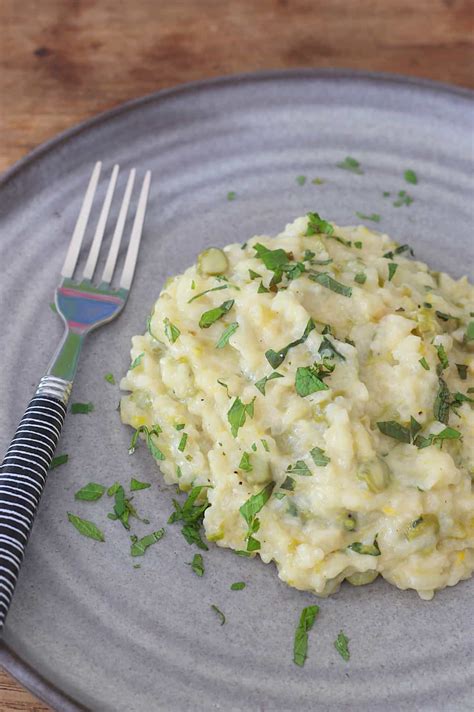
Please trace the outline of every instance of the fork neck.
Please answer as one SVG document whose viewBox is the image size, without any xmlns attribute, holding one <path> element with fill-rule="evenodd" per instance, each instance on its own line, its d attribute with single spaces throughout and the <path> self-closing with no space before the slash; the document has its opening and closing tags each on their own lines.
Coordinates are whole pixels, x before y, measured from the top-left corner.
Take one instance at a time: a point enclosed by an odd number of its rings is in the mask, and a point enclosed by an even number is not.
<svg viewBox="0 0 474 712">
<path fill-rule="evenodd" d="M 72 383 L 74 379 L 81 350 L 86 334 L 77 331 L 66 326 L 63 338 L 56 352 L 53 357 L 47 372 L 47 374 L 64 380 Z"/>
</svg>

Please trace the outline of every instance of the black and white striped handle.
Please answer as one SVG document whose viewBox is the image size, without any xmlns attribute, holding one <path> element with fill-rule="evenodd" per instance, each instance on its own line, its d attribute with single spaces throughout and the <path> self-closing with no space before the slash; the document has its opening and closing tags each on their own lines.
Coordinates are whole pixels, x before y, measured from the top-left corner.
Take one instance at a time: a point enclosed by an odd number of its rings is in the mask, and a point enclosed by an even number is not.
<svg viewBox="0 0 474 712">
<path fill-rule="evenodd" d="M 67 397 L 59 391 L 54 395 L 48 389 L 40 387 L 30 403 L 20 423 L 0 469 L 0 631 L 3 626 L 11 601 L 29 536 L 45 484 L 47 475 L 65 418 Z"/>
</svg>

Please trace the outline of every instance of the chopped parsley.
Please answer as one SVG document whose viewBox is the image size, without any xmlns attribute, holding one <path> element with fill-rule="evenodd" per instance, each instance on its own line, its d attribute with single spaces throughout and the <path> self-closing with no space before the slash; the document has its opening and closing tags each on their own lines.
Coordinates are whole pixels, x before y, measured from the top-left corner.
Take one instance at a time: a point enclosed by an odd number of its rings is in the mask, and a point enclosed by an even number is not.
<svg viewBox="0 0 474 712">
<path fill-rule="evenodd" d="M 252 419 L 254 416 L 254 405 L 255 397 L 251 402 L 246 404 L 241 401 L 239 397 L 236 397 L 227 414 L 227 419 L 231 427 L 231 431 L 234 438 L 237 437 L 238 430 L 245 424 L 247 415 Z"/>
<path fill-rule="evenodd" d="M 312 476 L 312 473 L 306 464 L 303 460 L 297 460 L 294 465 L 288 465 L 287 472 L 293 475 L 308 476 Z"/>
<path fill-rule="evenodd" d="M 430 367 L 425 357 L 422 357 L 419 361 L 420 365 L 426 370 L 430 370 Z"/>
<path fill-rule="evenodd" d="M 232 584 L 231 583 L 230 589 L 234 591 L 241 590 L 243 590 L 246 586 L 245 582 L 236 582 Z"/>
<path fill-rule="evenodd" d="M 104 379 L 109 383 L 113 385 L 117 384 L 116 383 L 114 375 L 111 373 L 107 373 L 106 375 L 105 373 Z"/>
<path fill-rule="evenodd" d="M 174 344 L 179 337 L 181 333 L 178 327 L 171 322 L 167 316 L 164 320 L 164 329 L 165 333 L 170 343 Z"/>
<path fill-rule="evenodd" d="M 341 360 L 346 360 L 344 355 L 339 352 L 328 338 L 325 335 L 317 352 L 324 358 L 335 358 Z"/>
<path fill-rule="evenodd" d="M 363 174 L 363 170 L 361 169 L 360 164 L 357 160 L 350 156 L 347 156 L 344 161 L 335 165 L 342 169 L 347 170 L 360 175 Z"/>
<path fill-rule="evenodd" d="M 462 381 L 467 379 L 467 374 L 468 366 L 464 364 L 455 364 L 458 372 L 459 377 Z"/>
<path fill-rule="evenodd" d="M 336 640 L 334 641 L 334 645 L 337 651 L 346 662 L 349 660 L 350 656 L 348 645 L 349 641 L 348 637 L 344 634 L 342 630 L 341 630 L 338 635 Z"/>
<path fill-rule="evenodd" d="M 398 192 L 398 196 L 397 200 L 393 202 L 393 206 L 398 207 L 400 207 L 404 205 L 409 206 L 410 204 L 414 202 L 414 198 L 407 194 L 405 190 L 402 190 Z"/>
<path fill-rule="evenodd" d="M 272 349 L 265 351 L 265 356 L 270 364 L 274 369 L 278 368 L 285 359 L 289 350 L 292 348 L 305 342 L 310 334 L 315 328 L 315 324 L 311 318 L 310 318 L 306 326 L 302 336 L 298 339 L 290 343 L 286 346 L 278 351 Z"/>
<path fill-rule="evenodd" d="M 104 535 L 100 529 L 92 522 L 88 520 L 83 519 L 75 515 L 70 512 L 67 512 L 68 520 L 77 530 L 82 535 L 95 540 L 103 542 L 105 539 Z"/>
<path fill-rule="evenodd" d="M 397 263 L 390 262 L 389 264 L 388 262 L 388 281 L 391 281 L 396 272 L 398 267 Z"/>
<path fill-rule="evenodd" d="M 334 227 L 327 221 L 321 218 L 318 213 L 314 212 L 307 213 L 308 222 L 307 229 L 304 236 L 312 236 L 316 234 L 325 234 L 331 237 L 334 233 Z"/>
<path fill-rule="evenodd" d="M 364 284 L 366 282 L 367 278 L 366 274 L 362 272 L 358 273 L 357 273 L 354 278 L 355 281 L 360 284 Z"/>
<path fill-rule="evenodd" d="M 396 249 L 387 252 L 383 254 L 384 258 L 392 260 L 397 255 L 403 254 L 403 253 L 408 251 L 412 257 L 414 256 L 414 252 L 412 248 L 407 244 L 399 245 Z"/>
<path fill-rule="evenodd" d="M 325 455 L 325 451 L 319 447 L 315 447 L 309 452 L 312 458 L 314 463 L 318 466 L 324 467 L 330 462 L 330 458 Z"/>
<path fill-rule="evenodd" d="M 411 434 L 410 429 L 400 424 L 395 421 L 382 421 L 377 423 L 377 428 L 385 435 L 401 442 L 407 443 L 411 443 Z"/>
<path fill-rule="evenodd" d="M 417 176 L 415 172 L 413 170 L 409 169 L 404 172 L 404 177 L 407 183 L 414 184 L 416 185 L 418 182 Z"/>
<path fill-rule="evenodd" d="M 68 462 L 69 457 L 68 454 L 62 454 L 53 458 L 49 467 L 49 471 L 64 464 Z"/>
<path fill-rule="evenodd" d="M 265 246 L 259 243 L 257 243 L 253 248 L 257 254 L 258 258 L 262 260 L 266 268 L 271 271 L 275 271 L 281 268 L 287 264 L 289 260 L 288 255 L 284 250 L 280 248 L 275 250 L 271 250 Z"/>
<path fill-rule="evenodd" d="M 447 385 L 443 378 L 440 377 L 438 381 L 438 389 L 433 408 L 434 417 L 439 421 L 447 425 L 449 419 L 450 397 L 450 393 Z"/>
<path fill-rule="evenodd" d="M 293 491 L 295 487 L 296 481 L 291 476 L 287 476 L 283 482 L 280 486 L 280 488 L 289 491 Z M 278 492 L 275 496 L 279 497 L 278 496 Z"/>
<path fill-rule="evenodd" d="M 178 521 L 183 522 L 181 531 L 188 544 L 195 544 L 199 548 L 207 551 L 208 547 L 201 538 L 201 528 L 205 511 L 210 504 L 206 501 L 201 504 L 195 504 L 201 492 L 206 487 L 202 486 L 197 486 L 192 488 L 185 502 L 182 506 L 177 500 L 173 499 L 173 503 L 175 510 L 170 516 L 167 523 L 170 524 Z"/>
<path fill-rule="evenodd" d="M 331 290 L 336 293 L 340 294 L 346 297 L 351 297 L 352 293 L 352 288 L 345 285 L 339 282 L 332 277 L 326 272 L 311 272 L 309 275 L 309 279 Z"/>
<path fill-rule="evenodd" d="M 356 212 L 356 216 L 363 220 L 370 221 L 378 223 L 381 221 L 381 217 L 379 214 L 373 213 L 369 215 L 360 212 Z"/>
<path fill-rule="evenodd" d="M 150 523 L 145 519 L 141 519 L 135 509 L 131 502 L 131 499 L 125 497 L 125 492 L 123 486 L 117 483 L 111 488 L 109 488 L 108 493 L 109 495 L 113 489 L 114 503 L 114 512 L 108 514 L 108 518 L 112 520 L 119 520 L 126 530 L 130 529 L 129 520 L 130 516 L 137 518 L 145 523 Z"/>
<path fill-rule="evenodd" d="M 128 370 L 132 370 L 138 367 L 141 363 L 144 357 L 144 352 L 142 352 L 134 359 L 130 366 L 130 369 Z"/>
<path fill-rule="evenodd" d="M 347 548 L 361 555 L 380 556 L 381 552 L 375 537 L 373 544 L 364 544 L 360 542 L 355 542 L 349 545 Z"/>
<path fill-rule="evenodd" d="M 303 175 L 300 175 L 296 177 L 296 181 L 298 184 L 298 185 L 302 186 L 306 183 L 307 177 Z"/>
<path fill-rule="evenodd" d="M 440 364 L 438 368 L 438 376 L 441 372 L 449 367 L 449 361 L 445 350 L 443 345 L 441 344 L 435 346 Z"/>
<path fill-rule="evenodd" d="M 227 199 L 228 201 L 232 201 L 235 200 L 236 196 L 236 192 L 234 191 L 229 191 L 227 194 Z"/>
<path fill-rule="evenodd" d="M 270 290 L 266 288 L 261 281 L 257 290 L 257 293 L 269 293 L 270 291 Z"/>
<path fill-rule="evenodd" d="M 86 485 L 77 491 L 74 496 L 76 500 L 93 501 L 100 499 L 106 490 L 106 487 L 97 483 L 91 482 Z"/>
<path fill-rule="evenodd" d="M 239 509 L 242 516 L 247 524 L 248 528 L 245 538 L 247 544 L 246 548 L 249 553 L 260 549 L 261 545 L 259 541 L 253 536 L 259 529 L 260 525 L 260 521 L 256 516 L 261 510 L 269 499 L 273 491 L 275 483 L 270 481 L 261 491 L 256 494 L 251 496 Z"/>
<path fill-rule="evenodd" d="M 264 377 L 258 381 L 254 385 L 265 397 L 266 393 L 266 385 L 268 381 L 273 380 L 277 378 L 283 378 L 284 376 L 276 371 L 274 371 L 269 375 Z"/>
<path fill-rule="evenodd" d="M 130 455 L 134 453 L 136 449 L 139 436 L 142 432 L 145 436 L 146 443 L 149 450 L 153 457 L 157 460 L 164 460 L 165 456 L 155 442 L 153 438 L 158 436 L 162 432 L 160 427 L 156 425 L 149 429 L 147 426 L 143 425 L 138 427 L 132 436 L 128 452 Z"/>
<path fill-rule="evenodd" d="M 308 645 L 308 633 L 312 628 L 319 612 L 319 606 L 314 605 L 303 608 L 301 613 L 298 625 L 296 629 L 294 638 L 293 657 L 294 663 L 300 666 L 303 666 L 307 657 Z"/>
<path fill-rule="evenodd" d="M 226 327 L 218 340 L 216 344 L 216 349 L 221 349 L 225 347 L 228 343 L 230 338 L 236 331 L 239 327 L 238 322 L 233 322 Z"/>
<path fill-rule="evenodd" d="M 94 407 L 92 403 L 85 403 L 75 402 L 77 403 L 72 403 L 71 408 L 71 414 L 86 414 L 90 413 L 94 411 Z"/>
<path fill-rule="evenodd" d="M 130 490 L 133 491 L 137 491 L 150 488 L 151 484 L 146 482 L 142 482 L 132 477 L 130 483 Z"/>
<path fill-rule="evenodd" d="M 457 430 L 448 426 L 438 433 L 432 433 L 427 437 L 422 436 L 418 435 L 415 441 L 415 445 L 420 449 L 424 448 L 430 445 L 442 444 L 442 441 L 447 440 L 456 440 L 461 438 L 461 433 Z"/>
<path fill-rule="evenodd" d="M 326 359 L 321 363 L 316 363 L 311 366 L 305 367 L 298 367 L 296 372 L 295 381 L 295 387 L 297 392 L 301 397 L 305 397 L 315 392 L 323 390 L 328 390 L 329 387 L 322 380 L 331 374 L 335 368 L 332 364 L 325 363 Z"/>
<path fill-rule="evenodd" d="M 183 432 L 181 436 L 180 441 L 178 445 L 178 449 L 180 452 L 184 452 L 186 445 L 188 437 L 188 433 Z"/>
<path fill-rule="evenodd" d="M 223 625 L 225 624 L 226 620 L 225 616 L 223 613 L 216 605 L 212 604 L 211 607 L 211 609 L 215 611 L 220 620 L 220 624 Z"/>
<path fill-rule="evenodd" d="M 242 455 L 239 465 L 239 469 L 240 469 L 246 472 L 251 472 L 253 469 L 252 465 L 250 461 L 250 454 L 246 452 L 245 451 Z"/>
<path fill-rule="evenodd" d="M 202 577 L 205 571 L 203 559 L 202 555 L 198 553 L 194 554 L 192 562 L 187 565 L 190 565 L 193 571 L 197 576 Z"/>
<path fill-rule="evenodd" d="M 249 269 L 249 276 L 251 280 L 254 280 L 262 277 L 262 275 L 258 273 L 251 269 Z"/>
<path fill-rule="evenodd" d="M 133 534 L 130 538 L 131 540 L 131 548 L 130 552 L 132 557 L 140 556 L 144 555 L 146 550 L 152 545 L 159 541 L 163 536 L 165 532 L 164 528 L 162 528 L 145 536 L 141 538 L 139 538 Z"/>
<path fill-rule="evenodd" d="M 234 304 L 234 300 L 227 300 L 217 307 L 207 311 L 202 314 L 199 321 L 199 326 L 202 328 L 208 328 L 230 311 Z"/>
<path fill-rule="evenodd" d="M 208 289 L 196 295 L 189 299 L 187 303 L 191 303 L 195 300 L 211 292 L 223 290 L 229 288 L 227 287 L 229 286 L 224 284 L 213 288 Z"/>
</svg>

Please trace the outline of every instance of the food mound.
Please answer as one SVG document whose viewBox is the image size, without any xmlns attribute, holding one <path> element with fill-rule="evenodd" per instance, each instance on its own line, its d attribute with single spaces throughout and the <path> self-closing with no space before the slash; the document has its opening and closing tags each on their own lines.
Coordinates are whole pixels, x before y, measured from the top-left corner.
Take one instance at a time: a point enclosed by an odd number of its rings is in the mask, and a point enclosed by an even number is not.
<svg viewBox="0 0 474 712">
<path fill-rule="evenodd" d="M 244 243 L 205 250 L 193 266 L 167 282 L 155 304 L 145 335 L 132 337 L 132 365 L 121 385 L 131 393 L 121 399 L 122 420 L 145 435 L 167 483 L 175 483 L 184 491 L 201 485 L 200 497 L 208 497 L 203 526 L 208 540 L 277 565 L 280 578 L 290 585 L 323 596 L 335 592 L 345 578 L 353 585 L 368 584 L 380 575 L 400 589 L 414 588 L 424 600 L 432 597 L 435 591 L 469 577 L 474 567 L 474 513 L 471 480 L 474 473 L 474 356 L 474 289 L 465 278 L 456 281 L 411 258 L 411 249 L 364 227 L 339 227 L 311 213 L 292 222 L 277 237 L 257 236 Z"/>
</svg>

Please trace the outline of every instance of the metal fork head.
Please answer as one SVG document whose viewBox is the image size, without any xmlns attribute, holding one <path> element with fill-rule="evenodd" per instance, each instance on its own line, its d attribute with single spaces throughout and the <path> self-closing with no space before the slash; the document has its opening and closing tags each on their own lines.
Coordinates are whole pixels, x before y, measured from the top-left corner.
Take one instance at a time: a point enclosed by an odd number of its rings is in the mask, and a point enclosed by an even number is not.
<svg viewBox="0 0 474 712">
<path fill-rule="evenodd" d="M 87 226 L 102 167 L 101 162 L 97 162 L 92 172 L 62 270 L 63 281 L 56 291 L 56 304 L 58 311 L 70 330 L 83 334 L 112 319 L 119 313 L 125 304 L 132 281 L 137 260 L 147 203 L 151 176 L 150 171 L 146 172 L 143 180 L 121 277 L 117 289 L 112 288 L 111 284 L 123 235 L 133 189 L 136 172 L 134 168 L 130 171 L 101 280 L 99 286 L 94 286 L 92 282 L 119 173 L 119 165 L 114 166 L 111 175 L 91 246 L 81 280 L 75 282 L 73 278 Z"/>
</svg>

